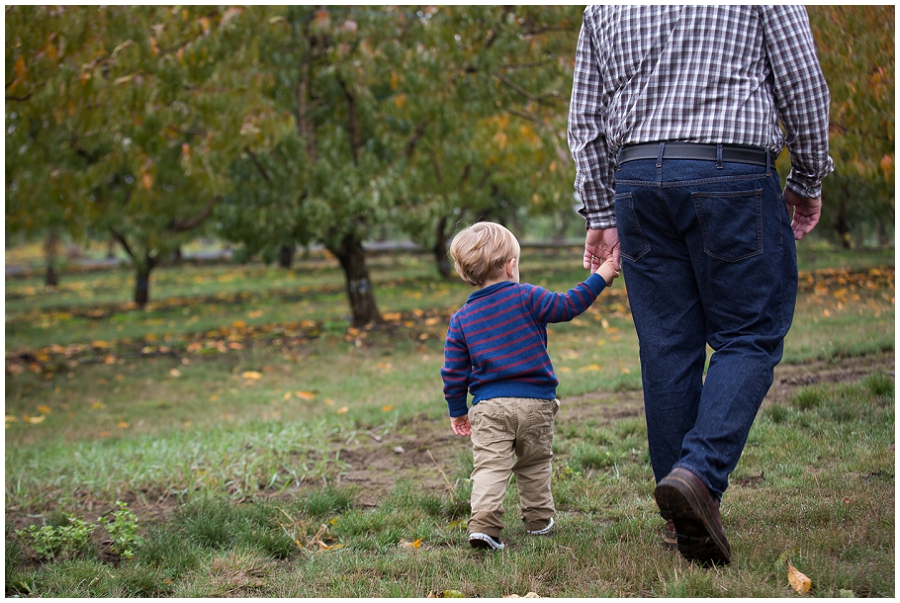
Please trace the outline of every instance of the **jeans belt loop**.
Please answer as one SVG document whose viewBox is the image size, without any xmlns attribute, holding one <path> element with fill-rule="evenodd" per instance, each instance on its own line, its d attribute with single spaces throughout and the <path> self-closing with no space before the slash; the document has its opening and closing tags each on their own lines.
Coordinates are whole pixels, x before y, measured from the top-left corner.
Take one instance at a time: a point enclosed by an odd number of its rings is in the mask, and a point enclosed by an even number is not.
<svg viewBox="0 0 900 603">
<path fill-rule="evenodd" d="M 617 171 L 621 169 L 620 165 L 619 160 L 621 156 L 624 146 L 620 146 L 618 150 L 614 159 L 614 166 Z"/>
<path fill-rule="evenodd" d="M 723 144 L 717 144 L 716 149 L 716 169 L 723 169 L 723 163 L 722 159 L 723 151 Z"/>
<path fill-rule="evenodd" d="M 659 142 L 659 149 L 656 166 L 658 168 L 662 168 L 662 163 L 665 147 L 666 142 Z"/>
</svg>

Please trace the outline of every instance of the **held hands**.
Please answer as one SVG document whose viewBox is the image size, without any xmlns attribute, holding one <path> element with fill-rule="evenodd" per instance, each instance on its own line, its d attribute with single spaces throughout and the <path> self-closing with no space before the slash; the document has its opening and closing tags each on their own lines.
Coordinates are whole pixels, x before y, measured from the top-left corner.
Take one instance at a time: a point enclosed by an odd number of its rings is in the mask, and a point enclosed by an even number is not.
<svg viewBox="0 0 900 603">
<path fill-rule="evenodd" d="M 783 195 L 787 205 L 788 213 L 792 215 L 791 227 L 794 233 L 795 240 L 799 240 L 814 229 L 820 219 L 822 206 L 822 197 L 810 198 L 804 197 L 789 189 L 785 188 Z"/>
<path fill-rule="evenodd" d="M 592 273 L 596 272 L 607 259 L 612 258 L 614 270 L 619 270 L 621 266 L 620 261 L 620 246 L 616 227 L 603 229 L 589 229 L 586 234 L 583 267 Z"/>
<path fill-rule="evenodd" d="M 468 419 L 468 414 L 457 417 L 451 417 L 450 419 L 452 431 L 459 436 L 471 436 L 471 426 Z"/>
</svg>

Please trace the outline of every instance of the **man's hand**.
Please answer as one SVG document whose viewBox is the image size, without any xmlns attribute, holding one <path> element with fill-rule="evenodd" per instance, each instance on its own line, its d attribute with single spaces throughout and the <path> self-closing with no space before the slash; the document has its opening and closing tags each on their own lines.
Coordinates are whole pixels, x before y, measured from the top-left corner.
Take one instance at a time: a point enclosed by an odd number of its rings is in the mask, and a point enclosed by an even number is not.
<svg viewBox="0 0 900 603">
<path fill-rule="evenodd" d="M 595 273 L 602 263 L 608 258 L 612 258 L 615 269 L 621 270 L 620 257 L 620 245 L 616 227 L 603 229 L 589 229 L 586 234 L 583 267 L 593 273 Z"/>
<path fill-rule="evenodd" d="M 468 414 L 457 417 L 451 417 L 450 419 L 452 431 L 459 436 L 471 436 L 471 426 L 468 419 Z"/>
<path fill-rule="evenodd" d="M 794 233 L 795 240 L 799 240 L 814 229 L 820 219 L 822 206 L 822 197 L 810 198 L 804 197 L 791 190 L 786 188 L 783 193 L 787 206 L 789 215 L 792 215 L 791 227 Z"/>
</svg>

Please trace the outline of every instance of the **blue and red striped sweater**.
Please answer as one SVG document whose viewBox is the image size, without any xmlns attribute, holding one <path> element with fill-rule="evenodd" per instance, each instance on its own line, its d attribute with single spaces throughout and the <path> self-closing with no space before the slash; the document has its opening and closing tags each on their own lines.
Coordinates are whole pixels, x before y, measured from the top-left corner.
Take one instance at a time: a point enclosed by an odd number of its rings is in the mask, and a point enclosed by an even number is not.
<svg viewBox="0 0 900 603">
<path fill-rule="evenodd" d="M 452 317 L 445 342 L 445 360 L 441 373 L 444 385 L 443 389 L 451 418 L 468 414 L 467 393 L 473 394 L 473 405 L 482 400 L 499 397 L 519 397 L 541 399 L 555 399 L 558 382 L 547 349 L 547 324 L 568 321 L 585 312 L 606 286 L 602 277 L 594 273 L 584 282 L 564 294 L 551 292 L 538 286 L 509 281 L 498 283 L 476 291 Z"/>
</svg>

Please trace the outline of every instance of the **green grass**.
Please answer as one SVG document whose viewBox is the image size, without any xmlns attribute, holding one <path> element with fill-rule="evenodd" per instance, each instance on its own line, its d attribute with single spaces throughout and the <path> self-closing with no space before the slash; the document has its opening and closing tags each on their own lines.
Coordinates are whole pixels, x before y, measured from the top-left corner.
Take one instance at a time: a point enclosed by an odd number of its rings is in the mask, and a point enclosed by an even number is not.
<svg viewBox="0 0 900 603">
<path fill-rule="evenodd" d="M 517 518 L 517 496 L 511 483 L 506 500 L 509 548 L 498 555 L 472 552 L 464 539 L 472 463 L 467 441 L 450 435 L 439 375 L 447 317 L 472 291 L 460 282 L 438 280 L 427 256 L 377 257 L 372 266 L 380 310 L 390 319 L 385 327 L 348 331 L 340 273 L 335 266 L 315 257 L 289 272 L 252 265 L 162 270 L 154 276 L 154 306 L 145 312 L 128 308 L 129 272 L 64 275 L 62 291 L 46 291 L 33 279 L 7 281 L 6 465 L 6 596 L 116 596 L 421 597 L 432 591 L 457 590 L 467 595 L 630 596 L 790 596 L 784 557 L 813 579 L 813 596 L 894 596 L 894 378 L 878 371 L 858 381 L 799 388 L 790 399 L 764 404 L 721 508 L 736 559 L 730 567 L 705 571 L 662 549 L 640 399 L 638 347 L 621 280 L 581 318 L 551 328 L 550 352 L 561 381 L 553 482 L 559 529 L 551 538 L 529 538 Z M 830 265 L 803 266 L 796 321 L 786 341 L 785 358 L 800 376 L 813 358 L 839 368 L 846 358 L 893 354 L 894 300 L 892 259 L 829 254 Z M 40 563 L 16 527 L 55 524 L 70 514 L 96 524 L 123 499 L 139 517 L 142 540 L 130 560 L 114 556 L 100 526 L 87 550 Z M 571 249 L 543 252 L 525 248 L 522 278 L 559 291 L 569 288 L 583 275 Z"/>
</svg>

